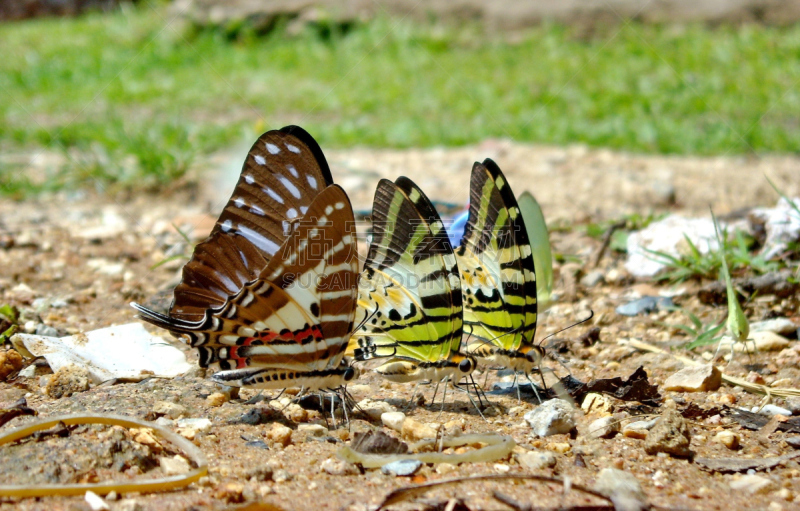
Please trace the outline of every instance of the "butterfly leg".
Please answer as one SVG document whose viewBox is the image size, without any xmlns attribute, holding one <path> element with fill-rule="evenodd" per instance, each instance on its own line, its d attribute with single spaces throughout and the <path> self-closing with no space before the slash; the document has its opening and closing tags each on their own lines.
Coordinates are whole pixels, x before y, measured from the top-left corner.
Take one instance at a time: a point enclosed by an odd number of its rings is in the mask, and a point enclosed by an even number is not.
<svg viewBox="0 0 800 511">
<path fill-rule="evenodd" d="M 492 408 L 499 412 L 499 408 L 496 405 L 492 403 L 485 391 L 485 388 L 476 383 L 473 378 L 473 383 L 475 387 L 476 391 L 476 395 L 478 395 L 482 409 Z M 483 404 L 482 400 L 486 400 L 486 405 Z M 481 400 L 481 394 L 484 397 Z"/>
<path fill-rule="evenodd" d="M 517 393 L 518 401 L 521 401 L 521 394 L 518 382 L 518 375 L 516 371 L 515 370 L 514 376 L 513 385 L 516 389 Z"/>
<path fill-rule="evenodd" d="M 413 405 L 420 383 L 421 382 L 417 382 L 412 393 L 411 399 L 408 402 L 406 407 L 404 411 L 406 412 L 410 410 Z"/>
<path fill-rule="evenodd" d="M 444 383 L 443 389 L 443 393 L 442 404 L 440 409 L 439 416 L 443 413 L 445 405 L 446 400 L 446 396 L 449 380 L 450 382 L 450 377 L 448 376 L 441 381 Z M 432 404 L 436 404 L 434 400 L 432 400 Z M 440 382 L 437 382 L 437 388 L 439 387 L 438 386 Z"/>
<path fill-rule="evenodd" d="M 468 388 L 466 389 L 462 388 L 454 383 L 454 389 L 459 390 L 466 393 L 467 396 L 471 403 L 483 420 L 488 422 L 483 414 L 481 409 L 475 401 L 471 395 Z M 477 390 L 477 384 L 476 387 Z"/>
<path fill-rule="evenodd" d="M 349 418 L 348 409 L 349 404 L 347 398 L 347 393 L 345 387 L 340 387 L 337 393 L 332 395 L 332 396 L 341 394 L 340 398 L 342 405 L 343 413 L 345 422 L 349 431 L 350 428 L 350 422 Z"/>
<path fill-rule="evenodd" d="M 471 380 L 471 386 L 475 389 L 476 393 L 476 395 L 481 406 L 482 408 L 483 406 L 483 399 L 481 398 L 482 390 L 478 385 L 471 373 L 468 378 L 467 384 L 468 388 Z M 484 396 L 485 398 L 485 393 Z M 488 397 L 487 400 L 488 402 Z"/>
<path fill-rule="evenodd" d="M 440 383 L 441 382 L 437 381 L 434 387 L 434 392 L 431 400 L 431 404 L 435 404 L 435 399 L 438 392 L 438 390 Z"/>
<path fill-rule="evenodd" d="M 533 382 L 528 374 L 526 372 L 526 377 L 530 383 L 539 404 L 541 405 L 542 401 L 537 389 L 536 385 Z M 542 377 L 543 382 L 544 384 L 543 375 Z M 541 376 L 541 372 L 540 370 L 540 374 Z"/>
</svg>

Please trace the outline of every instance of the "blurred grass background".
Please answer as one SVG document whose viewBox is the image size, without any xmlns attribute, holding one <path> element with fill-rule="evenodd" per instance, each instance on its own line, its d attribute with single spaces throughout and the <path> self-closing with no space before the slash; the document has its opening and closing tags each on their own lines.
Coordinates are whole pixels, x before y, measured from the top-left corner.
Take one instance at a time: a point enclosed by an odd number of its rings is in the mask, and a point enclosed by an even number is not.
<svg viewBox="0 0 800 511">
<path fill-rule="evenodd" d="M 473 25 L 456 27 L 385 18 L 348 28 L 315 24 L 293 34 L 280 26 L 263 37 L 248 32 L 198 31 L 176 22 L 163 3 L 144 3 L 109 14 L 92 14 L 72 19 L 41 19 L 0 25 L 0 154 L 54 152 L 68 156 L 40 177 L 21 172 L 19 164 L 0 158 L 0 193 L 19 198 L 44 190 L 72 189 L 90 182 L 101 187 L 160 188 L 174 181 L 209 154 L 269 129 L 292 123 L 304 125 L 326 148 L 359 145 L 401 147 L 468 144 L 496 136 L 547 144 L 585 144 L 638 152 L 710 155 L 797 151 L 800 146 L 800 95 L 795 87 L 800 81 L 800 27 L 739 26 L 669 26 L 626 24 L 587 36 L 562 26 L 544 25 L 507 37 Z"/>
</svg>

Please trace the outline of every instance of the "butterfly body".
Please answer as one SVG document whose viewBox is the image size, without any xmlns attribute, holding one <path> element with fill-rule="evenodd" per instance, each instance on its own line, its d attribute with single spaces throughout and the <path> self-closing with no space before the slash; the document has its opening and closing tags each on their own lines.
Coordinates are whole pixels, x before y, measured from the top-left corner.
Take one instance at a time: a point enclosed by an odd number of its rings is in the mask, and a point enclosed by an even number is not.
<svg viewBox="0 0 800 511">
<path fill-rule="evenodd" d="M 262 134 L 249 153 L 239 182 L 209 238 L 196 247 L 191 261 L 184 267 L 182 283 L 177 286 L 168 316 L 132 303 L 143 320 L 187 338 L 190 345 L 198 349 L 201 366 L 221 369 L 212 379 L 224 384 L 260 388 L 282 388 L 301 385 L 308 389 L 332 389 L 359 375 L 343 358 L 355 316 L 358 271 L 355 224 L 352 208 L 345 192 L 331 181 L 324 157 L 311 136 L 295 126 Z"/>
<path fill-rule="evenodd" d="M 346 361 L 342 361 L 338 367 L 320 370 L 295 370 L 276 368 L 260 368 L 256 367 L 230 370 L 218 372 L 212 376 L 211 380 L 224 385 L 260 389 L 282 389 L 288 387 L 301 387 L 309 391 L 334 389 L 344 386 L 359 376 L 359 370 L 349 365 Z"/>
<path fill-rule="evenodd" d="M 433 362 L 423 362 L 397 359 L 393 359 L 375 368 L 375 372 L 381 375 L 384 379 L 396 383 L 408 383 L 428 380 L 433 381 L 442 381 L 446 379 L 456 382 L 469 375 L 473 372 L 477 364 L 474 356 L 456 353 L 445 359 Z"/>
</svg>

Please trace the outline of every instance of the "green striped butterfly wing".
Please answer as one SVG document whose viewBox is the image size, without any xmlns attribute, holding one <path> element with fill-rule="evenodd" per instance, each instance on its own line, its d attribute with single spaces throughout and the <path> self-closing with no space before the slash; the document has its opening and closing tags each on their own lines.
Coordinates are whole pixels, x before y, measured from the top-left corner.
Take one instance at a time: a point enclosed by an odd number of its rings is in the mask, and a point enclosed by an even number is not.
<svg viewBox="0 0 800 511">
<path fill-rule="evenodd" d="M 535 336 L 537 312 L 535 268 L 527 233 L 516 199 L 504 175 L 492 160 L 487 159 L 482 163 L 475 163 L 471 175 L 469 217 L 461 243 L 456 252 L 464 296 L 464 315 L 465 331 L 477 340 L 473 341 L 476 346 L 486 346 L 490 343 L 504 350 L 518 351 L 521 345 L 531 345 Z"/>
<path fill-rule="evenodd" d="M 537 296 L 538 308 L 545 311 L 552 299 L 553 281 L 552 254 L 547 227 L 540 205 L 533 195 L 526 191 L 517 198 L 521 214 L 526 227 L 529 242 L 531 246 L 536 272 Z"/>
<path fill-rule="evenodd" d="M 422 362 L 433 362 L 448 358 L 452 350 L 458 349 L 462 333 L 462 308 L 460 283 L 455 257 L 442 222 L 429 200 L 409 178 L 401 177 L 394 182 L 382 179 L 376 190 L 373 208 L 373 239 L 366 259 L 359 286 L 359 307 L 364 315 L 371 315 L 352 339 L 350 346 L 357 360 L 364 360 L 376 357 L 397 357 Z"/>
</svg>

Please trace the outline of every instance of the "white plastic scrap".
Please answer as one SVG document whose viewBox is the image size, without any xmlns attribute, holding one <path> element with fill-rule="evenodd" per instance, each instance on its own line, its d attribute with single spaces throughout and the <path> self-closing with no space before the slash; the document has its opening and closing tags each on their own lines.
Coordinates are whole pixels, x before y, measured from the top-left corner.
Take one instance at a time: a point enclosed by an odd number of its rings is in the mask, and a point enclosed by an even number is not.
<svg viewBox="0 0 800 511">
<path fill-rule="evenodd" d="M 181 351 L 164 340 L 150 333 L 139 323 L 128 323 L 61 338 L 24 334 L 17 334 L 10 339 L 15 346 L 36 356 L 43 356 L 54 372 L 66 365 L 75 365 L 87 369 L 96 383 L 114 379 L 140 380 L 151 376 L 166 377 L 174 377 L 185 373 L 192 368 Z"/>
</svg>

